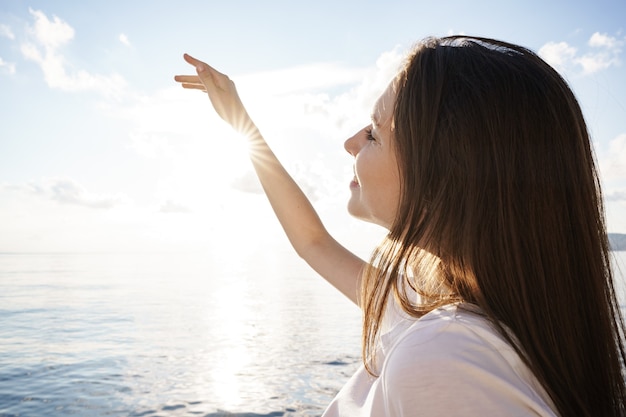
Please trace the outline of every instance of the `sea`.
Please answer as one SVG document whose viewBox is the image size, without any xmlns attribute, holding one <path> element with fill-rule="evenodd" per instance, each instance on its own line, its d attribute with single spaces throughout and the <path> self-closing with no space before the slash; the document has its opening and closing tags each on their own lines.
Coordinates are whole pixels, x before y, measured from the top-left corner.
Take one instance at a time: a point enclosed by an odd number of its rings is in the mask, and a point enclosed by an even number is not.
<svg viewBox="0 0 626 417">
<path fill-rule="evenodd" d="M 318 416 L 359 365 L 361 318 L 358 308 L 307 267 L 295 254 L 287 251 L 268 251 L 261 248 L 226 260 L 218 253 L 52 253 L 48 254 L 0 253 L 0 416 L 147 416 L 238 416 L 247 417 Z M 624 289 L 626 252 L 613 252 L 620 271 L 617 275 L 621 295 Z"/>
</svg>

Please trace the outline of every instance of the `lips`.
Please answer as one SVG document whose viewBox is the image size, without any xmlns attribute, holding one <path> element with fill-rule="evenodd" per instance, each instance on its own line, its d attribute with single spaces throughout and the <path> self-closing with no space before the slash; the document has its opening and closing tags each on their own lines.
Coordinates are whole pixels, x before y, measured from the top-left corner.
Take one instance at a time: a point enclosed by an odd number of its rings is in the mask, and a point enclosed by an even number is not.
<svg viewBox="0 0 626 417">
<path fill-rule="evenodd" d="M 356 188 L 360 187 L 360 186 L 356 173 L 356 168 L 353 164 L 353 178 L 351 182 L 350 183 L 350 188 Z"/>
</svg>

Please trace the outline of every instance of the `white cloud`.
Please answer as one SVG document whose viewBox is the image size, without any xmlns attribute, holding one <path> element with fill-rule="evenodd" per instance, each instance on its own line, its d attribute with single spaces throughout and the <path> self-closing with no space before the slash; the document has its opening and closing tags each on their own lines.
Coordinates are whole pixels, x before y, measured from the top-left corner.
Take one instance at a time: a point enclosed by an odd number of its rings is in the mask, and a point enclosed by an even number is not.
<svg viewBox="0 0 626 417">
<path fill-rule="evenodd" d="M 602 146 L 598 143 L 595 144 L 602 182 L 603 194 L 606 205 L 605 207 L 610 230 L 626 232 L 626 219 L 624 216 L 626 205 L 626 133 L 618 136 L 611 141 L 607 145 Z"/>
<path fill-rule="evenodd" d="M 78 183 L 74 180 L 69 178 L 51 178 L 36 182 L 32 181 L 24 184 L 2 184 L 0 189 L 37 197 L 44 200 L 55 201 L 59 203 L 97 209 L 110 209 L 127 201 L 126 197 L 119 195 L 115 195 L 97 194 L 88 192 Z"/>
<path fill-rule="evenodd" d="M 319 64 L 306 68 L 302 67 L 287 69 L 279 72 L 259 74 L 235 79 L 243 99 L 255 117 L 273 127 L 270 121 L 279 122 L 283 131 L 290 129 L 308 129 L 318 132 L 326 137 L 346 134 L 368 122 L 372 106 L 375 101 L 396 74 L 405 54 L 397 47 L 392 50 L 381 54 L 375 65 L 367 67 L 351 67 Z M 316 74 L 313 81 L 307 81 L 311 74 Z"/>
<path fill-rule="evenodd" d="M 128 47 L 132 46 L 127 36 L 123 33 L 121 33 L 118 38 L 121 43 Z"/>
<path fill-rule="evenodd" d="M 108 97 L 120 97 L 126 88 L 126 82 L 119 74 L 108 75 L 94 74 L 84 70 L 74 70 L 65 57 L 61 52 L 61 48 L 74 38 L 74 29 L 67 23 L 55 15 L 51 21 L 43 12 L 30 9 L 31 14 L 35 23 L 26 30 L 29 35 L 28 40 L 21 45 L 21 51 L 26 59 L 36 62 L 42 69 L 46 82 L 50 88 L 54 88 L 66 91 L 94 91 Z"/>
<path fill-rule="evenodd" d="M 604 178 L 609 180 L 618 179 L 626 180 L 626 134 L 621 134 L 609 142 L 608 149 L 603 150 L 601 153 L 601 169 Z"/>
<path fill-rule="evenodd" d="M 599 54 L 587 54 L 578 58 L 577 63 L 582 67 L 582 71 L 584 75 L 592 74 L 608 68 L 615 63 L 620 61 L 616 61 L 611 57 L 608 54 L 603 53 Z"/>
<path fill-rule="evenodd" d="M 239 176 L 231 181 L 231 187 L 239 191 L 247 193 L 258 194 L 262 194 L 263 190 L 261 185 L 256 175 L 252 170 L 247 170 L 243 175 Z"/>
<path fill-rule="evenodd" d="M 67 23 L 62 20 L 57 16 L 53 16 L 53 21 L 50 21 L 45 14 L 41 11 L 30 9 L 29 10 L 35 21 L 34 25 L 28 29 L 34 35 L 37 41 L 44 47 L 53 49 L 57 48 L 73 39 L 75 33 L 73 28 Z"/>
<path fill-rule="evenodd" d="M 171 200 L 167 200 L 165 203 L 161 204 L 159 211 L 159 212 L 164 213 L 188 213 L 192 211 L 189 207 L 183 205 Z"/>
<path fill-rule="evenodd" d="M 10 191 L 14 192 L 40 196 L 45 194 L 45 189 L 38 183 L 32 181 L 27 183 L 21 184 L 16 184 L 4 183 L 0 184 L 0 191 Z"/>
<path fill-rule="evenodd" d="M 173 155 L 173 150 L 169 138 L 163 135 L 160 135 L 135 129 L 129 133 L 129 137 L 130 141 L 129 148 L 133 149 L 138 154 L 149 159 L 154 159 L 160 157 L 165 157 Z"/>
<path fill-rule="evenodd" d="M 15 74 L 16 70 L 16 68 L 15 63 L 4 61 L 0 56 L 0 70 L 9 74 Z"/>
<path fill-rule="evenodd" d="M 70 179 L 53 179 L 49 185 L 49 189 L 52 195 L 52 199 L 64 204 L 70 204 L 99 209 L 108 209 L 113 207 L 121 202 L 121 197 L 117 196 L 101 195 L 89 193 L 84 190 L 78 183 Z"/>
<path fill-rule="evenodd" d="M 565 42 L 549 42 L 539 49 L 538 54 L 551 65 L 560 72 L 575 75 L 587 75 L 595 73 L 613 66 L 617 66 L 621 65 L 621 61 L 620 56 L 622 52 L 622 48 L 626 42 L 626 38 L 618 38 L 596 32 L 590 38 L 587 43 L 589 49 L 581 53 L 577 48 L 572 46 Z"/>
<path fill-rule="evenodd" d="M 15 36 L 12 30 L 9 26 L 4 24 L 0 24 L 0 36 L 13 40 L 15 39 Z"/>
<path fill-rule="evenodd" d="M 301 92 L 309 92 L 317 90 L 325 90 L 332 87 L 353 84 L 361 80 L 365 75 L 365 69 L 359 68 L 347 68 L 334 63 L 320 63 L 240 76 L 237 79 L 238 85 L 244 88 L 253 88 L 258 93 L 278 95 Z"/>
<path fill-rule="evenodd" d="M 602 34 L 596 31 L 591 37 L 588 42 L 589 46 L 596 47 L 603 47 L 610 48 L 621 47 L 622 42 L 613 37 L 608 36 L 607 34 Z"/>
<path fill-rule="evenodd" d="M 123 251 L 160 250 L 162 246 L 153 242 L 163 234 L 158 230 L 160 213 L 131 204 L 122 197 L 113 197 L 89 193 L 71 180 L 44 179 L 36 182 L 16 184 L 0 184 L 0 218 L 4 219 L 0 227 L 0 251 L 20 252 L 101 251 Z M 64 190 L 60 189 L 62 182 L 65 181 Z M 114 205 L 112 201 L 118 201 L 123 203 Z M 60 204 L 59 199 L 65 200 L 65 204 Z"/>
<path fill-rule="evenodd" d="M 564 42 L 549 42 L 540 48 L 538 54 L 547 62 L 558 70 L 563 69 L 573 61 L 577 53 L 577 49 Z"/>
<path fill-rule="evenodd" d="M 608 193 L 607 194 L 606 192 L 604 197 L 607 202 L 626 202 L 626 189 L 622 189 L 618 190 L 613 190 Z"/>
</svg>

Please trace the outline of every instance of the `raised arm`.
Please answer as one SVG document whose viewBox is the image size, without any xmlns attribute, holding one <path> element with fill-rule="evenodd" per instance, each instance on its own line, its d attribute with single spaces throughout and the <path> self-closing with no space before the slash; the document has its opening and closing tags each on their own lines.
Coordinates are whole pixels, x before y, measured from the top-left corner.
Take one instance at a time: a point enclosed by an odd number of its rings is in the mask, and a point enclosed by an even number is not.
<svg viewBox="0 0 626 417">
<path fill-rule="evenodd" d="M 310 202 L 276 157 L 249 116 L 239 97 L 234 84 L 227 76 L 217 71 L 205 63 L 185 54 L 184 59 L 196 68 L 197 75 L 176 76 L 175 80 L 185 88 L 205 91 L 218 115 L 236 130 L 244 135 L 250 143 L 250 157 L 258 177 L 274 211 L 292 245 L 296 251 L 311 267 L 351 300 L 357 304 L 358 285 L 365 262 L 341 245 L 328 233 Z"/>
</svg>

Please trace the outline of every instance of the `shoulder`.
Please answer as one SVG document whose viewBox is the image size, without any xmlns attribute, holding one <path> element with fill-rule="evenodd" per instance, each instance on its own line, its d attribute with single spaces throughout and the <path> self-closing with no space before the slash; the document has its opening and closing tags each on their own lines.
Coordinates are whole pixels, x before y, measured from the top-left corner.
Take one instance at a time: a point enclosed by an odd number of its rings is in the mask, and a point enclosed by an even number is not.
<svg viewBox="0 0 626 417">
<path fill-rule="evenodd" d="M 448 413 L 456 415 L 503 415 L 526 415 L 529 409 L 541 409 L 545 406 L 541 388 L 515 351 L 485 318 L 480 315 L 456 306 L 450 306 L 432 312 L 413 324 L 397 341 L 387 354 L 380 375 L 388 405 L 394 415 L 413 415 L 408 411 L 417 406 L 426 416 L 429 409 L 433 415 Z"/>
<path fill-rule="evenodd" d="M 446 372 L 454 371 L 458 368 L 473 369 L 477 367 L 483 368 L 487 366 L 501 365 L 502 360 L 508 363 L 512 358 L 515 363 L 518 358 L 514 351 L 491 326 L 486 319 L 477 314 L 462 310 L 455 306 L 449 306 L 433 311 L 416 322 L 397 339 L 394 345 L 390 348 L 382 371 L 390 377 L 411 373 L 414 369 L 424 372 L 430 370 L 437 370 L 432 377 L 439 377 Z"/>
</svg>

